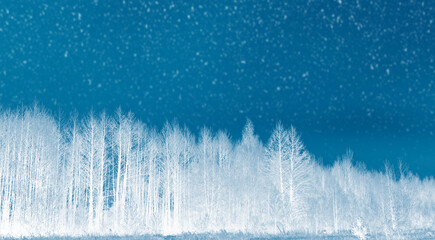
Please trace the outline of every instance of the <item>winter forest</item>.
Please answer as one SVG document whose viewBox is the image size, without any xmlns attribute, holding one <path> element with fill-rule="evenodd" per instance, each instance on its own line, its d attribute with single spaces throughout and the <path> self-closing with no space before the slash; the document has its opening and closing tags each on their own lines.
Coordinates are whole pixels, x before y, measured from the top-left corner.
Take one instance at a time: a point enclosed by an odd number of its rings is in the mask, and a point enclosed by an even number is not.
<svg viewBox="0 0 435 240">
<path fill-rule="evenodd" d="M 354 164 L 351 151 L 338 159 L 333 166 L 324 166 L 316 161 L 304 147 L 302 140 L 295 128 L 278 123 L 267 143 L 262 143 L 256 135 L 252 123 L 248 120 L 240 140 L 231 139 L 225 131 L 213 132 L 204 127 L 197 136 L 175 123 L 167 123 L 161 131 L 148 127 L 129 113 L 124 113 L 120 110 L 113 116 L 90 114 L 82 119 L 74 115 L 68 119 L 57 119 L 38 107 L 22 110 L 3 110 L 0 115 L 0 236 L 97 235 L 170 234 L 216 232 L 236 232 L 274 234 L 289 233 L 328 234 L 349 233 L 359 236 L 374 234 L 397 236 L 409 232 L 421 230 L 435 230 L 435 182 L 433 178 L 422 179 L 406 171 L 396 171 L 387 164 L 383 172 L 369 171 L 360 164 Z"/>
</svg>

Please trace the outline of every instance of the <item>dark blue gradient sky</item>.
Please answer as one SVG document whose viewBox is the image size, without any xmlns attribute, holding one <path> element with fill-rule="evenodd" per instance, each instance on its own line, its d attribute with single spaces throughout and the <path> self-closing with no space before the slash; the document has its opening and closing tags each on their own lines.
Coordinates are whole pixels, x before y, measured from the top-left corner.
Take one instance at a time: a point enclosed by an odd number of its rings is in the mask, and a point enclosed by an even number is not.
<svg viewBox="0 0 435 240">
<path fill-rule="evenodd" d="M 266 142 L 277 121 L 287 126 L 294 125 L 300 133 L 309 151 L 329 165 L 348 148 L 354 151 L 355 160 L 366 164 L 369 169 L 381 169 L 386 159 L 394 164 L 401 160 L 413 171 L 422 176 L 435 175 L 435 55 L 434 1 L 367 1 L 363 0 L 315 1 L 144 1 L 140 0 L 110 1 L 63 1 L 53 0 L 35 1 L 5 0 L 0 2 L 0 103 L 4 108 L 30 105 L 35 101 L 56 113 L 60 109 L 66 115 L 75 108 L 82 116 L 92 109 L 97 112 L 105 109 L 109 112 L 120 106 L 135 113 L 136 117 L 151 125 L 160 126 L 167 120 L 176 119 L 194 131 L 205 125 L 215 129 L 226 129 L 237 140 L 247 117 L 254 122 L 258 134 Z"/>
</svg>

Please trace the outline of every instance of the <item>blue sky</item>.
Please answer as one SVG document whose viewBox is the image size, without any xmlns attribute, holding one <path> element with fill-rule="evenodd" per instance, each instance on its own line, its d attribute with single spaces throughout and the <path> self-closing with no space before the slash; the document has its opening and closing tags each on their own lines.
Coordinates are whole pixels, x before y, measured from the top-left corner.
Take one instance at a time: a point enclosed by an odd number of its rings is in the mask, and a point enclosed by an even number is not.
<svg viewBox="0 0 435 240">
<path fill-rule="evenodd" d="M 118 107 L 134 112 L 136 117 L 151 125 L 160 126 L 167 120 L 175 119 L 195 131 L 205 125 L 215 129 L 226 129 L 237 140 L 247 117 L 254 122 L 257 132 L 265 143 L 277 121 L 297 127 L 309 151 L 328 165 L 349 148 L 354 151 L 355 160 L 364 163 L 370 169 L 381 169 L 386 160 L 396 164 L 400 159 L 413 171 L 423 176 L 434 175 L 435 135 L 434 3 L 429 1 L 187 1 L 183 3 L 174 1 L 7 1 L 0 3 L 0 102 L 3 107 L 29 106 L 35 101 L 56 113 L 60 110 L 67 116 L 73 109 L 85 116 L 90 110 L 111 112 Z"/>
</svg>

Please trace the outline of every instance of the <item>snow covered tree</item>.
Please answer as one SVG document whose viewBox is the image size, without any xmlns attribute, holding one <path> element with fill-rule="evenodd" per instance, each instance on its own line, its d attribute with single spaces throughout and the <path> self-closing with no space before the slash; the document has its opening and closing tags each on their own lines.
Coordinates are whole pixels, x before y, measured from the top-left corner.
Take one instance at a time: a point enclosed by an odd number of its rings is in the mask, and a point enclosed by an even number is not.
<svg viewBox="0 0 435 240">
<path fill-rule="evenodd" d="M 151 231 L 157 229 L 161 227 L 159 223 L 160 222 L 158 217 L 161 215 L 160 207 L 161 205 L 160 197 L 161 175 L 160 169 L 161 163 L 161 155 L 160 150 L 162 147 L 162 143 L 160 135 L 155 131 L 150 131 L 149 136 L 145 142 L 146 156 L 145 155 L 147 172 L 146 174 L 147 180 L 147 193 L 145 201 L 146 201 L 146 205 L 145 224 L 147 228 Z"/>
<path fill-rule="evenodd" d="M 81 194 L 83 192 L 81 182 L 82 168 L 81 170 L 82 154 L 82 148 L 83 140 L 82 136 L 79 132 L 79 127 L 77 121 L 77 115 L 72 115 L 71 120 L 71 126 L 65 130 L 67 147 L 66 145 L 65 163 L 64 164 L 65 168 L 63 172 L 66 180 L 64 184 L 67 190 L 67 194 L 66 199 L 64 199 L 67 208 L 66 215 L 66 222 L 69 226 L 74 227 L 77 223 L 80 218 L 77 214 L 78 214 L 78 209 L 82 207 Z"/>
<path fill-rule="evenodd" d="M 234 164 L 233 161 L 233 148 L 227 133 L 220 131 L 217 135 L 215 140 L 217 148 L 217 166 L 216 193 L 217 194 L 216 201 L 217 219 L 219 219 L 219 222 L 223 228 L 231 226 L 232 206 L 233 196 L 236 194 L 231 187 L 233 183 L 233 175 L 234 171 L 232 168 Z"/>
<path fill-rule="evenodd" d="M 107 146 L 106 142 L 107 132 L 107 128 L 108 122 L 105 113 L 103 113 L 100 118 L 96 125 L 97 131 L 96 130 L 97 135 L 95 136 L 96 152 L 96 181 L 97 184 L 96 189 L 95 214 L 95 218 L 94 223 L 98 231 L 102 228 L 104 217 L 103 211 L 107 196 L 105 189 L 105 185 L 107 181 L 107 166 L 110 165 L 107 158 Z"/>
<path fill-rule="evenodd" d="M 115 120 L 115 125 L 112 134 L 114 138 L 114 142 L 112 148 L 113 154 L 115 157 L 115 161 L 116 169 L 114 175 L 115 175 L 114 198 L 113 208 L 114 212 L 114 227 L 120 231 L 121 227 L 126 227 L 126 220 L 128 213 L 126 208 L 128 204 L 128 193 L 130 185 L 129 182 L 131 180 L 133 156 L 132 152 L 134 140 L 133 123 L 133 117 L 132 113 L 128 113 L 126 117 L 119 108 L 117 112 L 117 117 Z"/>
<path fill-rule="evenodd" d="M 273 217 L 274 229 L 281 231 L 285 231 L 283 222 L 288 212 L 286 212 L 285 199 L 286 194 L 285 191 L 287 184 L 286 180 L 289 174 L 289 169 L 288 156 L 290 152 L 289 139 L 288 132 L 283 127 L 281 123 L 278 123 L 270 138 L 266 151 L 266 156 L 265 171 L 272 188 L 268 191 L 268 195 L 269 207 L 268 205 L 269 212 Z"/>
<path fill-rule="evenodd" d="M 180 221 L 181 223 L 180 214 L 182 202 L 181 191 L 183 183 L 180 163 L 182 162 L 183 142 L 183 134 L 176 124 L 171 125 L 167 122 L 163 131 L 164 146 L 163 155 L 164 164 L 163 165 L 164 185 L 163 198 L 163 228 L 165 232 L 172 233 L 180 231 Z"/>
<path fill-rule="evenodd" d="M 285 179 L 288 174 L 288 154 L 290 153 L 289 144 L 289 138 L 288 133 L 283 127 L 280 122 L 278 123 L 270 138 L 266 151 L 267 162 L 266 166 L 271 182 L 278 190 L 280 200 L 284 203 L 285 191 Z"/>
<path fill-rule="evenodd" d="M 235 148 L 234 158 L 235 177 L 234 179 L 236 183 L 236 192 L 240 193 L 237 197 L 237 201 L 235 201 L 236 207 L 236 212 L 240 214 L 239 218 L 240 224 L 244 225 L 252 229 L 255 226 L 251 223 L 258 221 L 259 212 L 264 210 L 264 206 L 261 204 L 260 197 L 263 193 L 264 190 L 259 177 L 260 173 L 261 163 L 264 159 L 264 150 L 262 144 L 259 140 L 257 135 L 254 134 L 254 127 L 251 121 L 247 120 L 246 124 L 243 130 L 242 139 Z"/>
<path fill-rule="evenodd" d="M 214 161 L 215 150 L 213 144 L 213 140 L 210 132 L 206 127 L 201 130 L 200 138 L 198 146 L 198 166 L 200 167 L 201 183 L 202 188 L 200 194 L 203 199 L 203 204 L 202 208 L 203 213 L 202 217 L 203 217 L 206 224 L 205 228 L 208 229 L 209 227 L 209 219 L 212 218 L 213 211 L 212 204 L 212 193 L 213 183 L 212 174 L 214 166 L 213 159 Z"/>
<path fill-rule="evenodd" d="M 85 185 L 87 207 L 88 231 L 93 232 L 95 225 L 94 221 L 95 219 L 95 209 L 96 203 L 95 199 L 97 194 L 98 178 L 99 173 L 100 161 L 99 154 L 97 148 L 97 140 L 99 132 L 98 131 L 98 125 L 97 121 L 92 112 L 83 124 L 84 125 L 83 130 L 83 156 L 82 169 L 84 173 Z"/>
<path fill-rule="evenodd" d="M 312 171 L 312 167 L 309 154 L 305 151 L 304 147 L 295 129 L 292 126 L 289 131 L 285 130 L 282 125 L 278 123 L 270 139 L 266 152 L 266 167 L 271 183 L 276 191 L 269 192 L 271 201 L 271 210 L 274 214 L 274 223 L 280 231 L 286 231 L 287 228 L 292 228 L 299 227 L 294 223 L 301 222 L 307 211 L 308 195 L 310 190 Z M 281 219 L 277 219 L 280 215 Z"/>
<path fill-rule="evenodd" d="M 289 134 L 289 155 L 287 160 L 289 164 L 288 175 L 287 181 L 288 181 L 287 189 L 289 203 L 290 215 L 291 222 L 301 222 L 301 218 L 305 216 L 307 204 L 307 198 L 310 191 L 311 183 L 312 169 L 311 160 L 309 154 L 305 150 L 302 142 L 294 127 L 291 127 Z"/>
</svg>

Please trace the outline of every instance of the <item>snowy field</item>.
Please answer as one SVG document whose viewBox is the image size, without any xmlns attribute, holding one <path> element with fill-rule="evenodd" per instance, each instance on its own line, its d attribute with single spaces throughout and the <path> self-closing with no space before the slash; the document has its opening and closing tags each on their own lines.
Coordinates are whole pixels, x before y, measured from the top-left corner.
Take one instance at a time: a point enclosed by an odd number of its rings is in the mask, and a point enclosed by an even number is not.
<svg viewBox="0 0 435 240">
<path fill-rule="evenodd" d="M 273 235 L 256 235 L 246 234 L 228 233 L 206 234 L 186 234 L 173 236 L 153 235 L 131 236 L 92 236 L 70 237 L 44 237 L 22 238 L 10 238 L 4 237 L 0 239 L 22 239 L 45 240 L 51 239 L 70 240 L 83 239 L 102 240 L 107 239 L 128 240 L 180 240 L 184 239 L 189 240 L 233 240 L 256 240 L 265 239 L 270 240 L 293 239 L 311 239 L 315 240 L 328 239 L 339 239 L 343 240 L 352 239 L 420 239 L 435 239 L 435 232 L 431 231 L 420 231 L 411 233 L 393 236 L 378 235 L 368 236 L 365 238 L 360 238 L 350 233 L 335 235 L 321 234 L 317 235 L 295 234 Z"/>
</svg>

